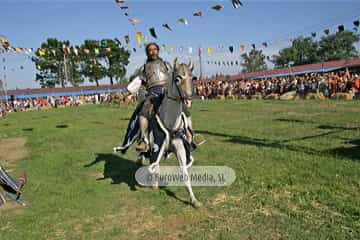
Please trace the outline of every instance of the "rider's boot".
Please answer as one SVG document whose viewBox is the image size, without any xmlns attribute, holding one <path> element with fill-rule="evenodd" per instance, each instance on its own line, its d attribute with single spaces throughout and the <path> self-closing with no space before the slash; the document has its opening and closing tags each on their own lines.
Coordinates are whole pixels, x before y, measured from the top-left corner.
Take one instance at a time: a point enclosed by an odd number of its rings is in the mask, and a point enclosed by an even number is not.
<svg viewBox="0 0 360 240">
<path fill-rule="evenodd" d="M 139 143 L 137 144 L 136 149 L 138 151 L 143 152 L 147 152 L 149 149 L 148 132 L 148 127 L 149 123 L 147 118 L 143 116 L 140 116 L 139 119 L 140 130 L 141 134 L 141 138 Z"/>
</svg>

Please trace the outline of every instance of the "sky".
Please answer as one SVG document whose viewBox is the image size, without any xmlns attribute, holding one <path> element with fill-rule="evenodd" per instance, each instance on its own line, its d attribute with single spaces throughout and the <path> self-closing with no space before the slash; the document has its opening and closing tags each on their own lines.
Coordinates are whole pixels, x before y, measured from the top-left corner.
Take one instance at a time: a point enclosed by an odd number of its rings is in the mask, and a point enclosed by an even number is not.
<svg viewBox="0 0 360 240">
<path fill-rule="evenodd" d="M 175 57 L 179 57 L 181 61 L 195 61 L 194 75 L 199 75 L 199 61 L 196 49 L 200 47 L 204 49 L 203 57 L 203 77 L 210 76 L 216 74 L 235 74 L 241 71 L 240 66 L 219 66 L 212 64 L 207 64 L 208 61 L 240 61 L 242 53 L 250 50 L 253 42 L 266 54 L 270 56 L 277 53 L 282 48 L 290 46 L 289 39 L 301 36 L 308 36 L 313 32 L 317 32 L 317 38 L 324 36 L 323 30 L 329 27 L 331 32 L 335 32 L 339 24 L 344 24 L 346 29 L 353 29 L 352 22 L 360 18 L 360 1 L 356 0 L 341 1 L 331 0 L 327 1 L 323 0 L 314 1 L 306 0 L 287 1 L 275 0 L 260 1 L 242 0 L 243 6 L 237 9 L 233 8 L 230 0 L 152 0 L 125 0 L 125 4 L 119 4 L 112 0 L 0 0 L 0 35 L 5 36 L 10 42 L 12 46 L 37 49 L 49 37 L 70 41 L 72 45 L 79 45 L 86 39 L 118 38 L 126 48 L 131 50 L 130 64 L 126 67 L 128 75 L 144 63 L 146 59 L 144 48 L 140 48 L 135 39 L 135 32 L 139 31 L 151 41 L 155 41 L 160 45 L 174 45 L 176 51 L 160 51 L 162 59 L 172 62 Z M 24 54 L 7 53 L 0 55 L 0 79 L 6 82 L 7 89 L 24 88 L 38 88 L 39 84 L 35 80 L 36 69 L 33 62 Z M 129 6 L 128 15 L 141 20 L 134 28 L 124 15 L 125 11 L 120 9 L 122 5 Z M 158 39 L 152 38 L 149 33 L 151 26 L 156 29 Z M 224 7 L 221 11 L 215 11 L 210 8 L 218 3 Z M 178 22 L 178 18 L 186 18 L 190 23 L 186 26 Z M 166 22 L 171 26 L 174 31 L 169 31 L 161 26 Z M 194 17 L 192 13 L 202 11 L 204 17 Z M 124 39 L 125 34 L 130 36 L 130 44 L 126 45 Z M 207 53 L 207 47 L 213 47 L 214 53 L 209 56 Z M 229 53 L 228 46 L 234 46 L 234 53 Z M 268 48 L 261 47 L 262 42 L 268 42 Z M 245 51 L 240 51 L 240 44 L 246 45 Z M 194 49 L 191 55 L 188 50 L 189 46 Z M 108 84 L 108 80 L 104 79 L 100 84 Z M 131 51 L 133 47 L 137 48 L 136 52 Z M 85 81 L 84 85 L 93 84 Z M 180 52 L 180 46 L 185 50 Z M 224 46 L 223 51 L 219 46 Z M 356 48 L 360 49 L 359 43 Z"/>
</svg>

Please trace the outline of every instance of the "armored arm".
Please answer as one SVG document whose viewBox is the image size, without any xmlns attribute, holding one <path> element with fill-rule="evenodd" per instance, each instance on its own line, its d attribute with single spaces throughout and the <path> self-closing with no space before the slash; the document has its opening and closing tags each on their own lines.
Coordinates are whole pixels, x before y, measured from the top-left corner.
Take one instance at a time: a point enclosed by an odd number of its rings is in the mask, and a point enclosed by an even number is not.
<svg viewBox="0 0 360 240">
<path fill-rule="evenodd" d="M 120 93 L 120 98 L 123 99 L 124 99 L 130 95 L 135 94 L 137 93 L 142 85 L 144 77 L 143 76 L 143 71 L 144 67 L 140 67 L 142 68 L 137 69 L 134 74 L 135 77 L 132 79 L 123 92 Z"/>
</svg>

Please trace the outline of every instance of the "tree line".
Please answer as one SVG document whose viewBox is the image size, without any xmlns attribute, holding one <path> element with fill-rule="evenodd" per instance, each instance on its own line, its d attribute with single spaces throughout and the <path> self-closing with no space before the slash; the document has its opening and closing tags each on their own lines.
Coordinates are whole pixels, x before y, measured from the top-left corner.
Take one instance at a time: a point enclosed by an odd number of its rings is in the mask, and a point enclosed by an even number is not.
<svg viewBox="0 0 360 240">
<path fill-rule="evenodd" d="M 59 86 L 64 87 L 69 84 L 73 86 L 77 86 L 87 80 L 94 83 L 99 86 L 101 80 L 108 78 L 111 85 L 123 81 L 126 75 L 126 67 L 129 62 L 130 52 L 121 47 L 117 41 L 112 39 L 92 40 L 86 40 L 79 46 L 72 47 L 69 41 L 61 41 L 55 38 L 48 38 L 36 52 L 32 60 L 36 67 L 37 71 L 35 80 L 38 81 L 42 88 L 47 88 Z"/>
<path fill-rule="evenodd" d="M 329 35 L 325 36 L 318 40 L 315 40 L 315 36 L 307 37 L 299 37 L 293 40 L 290 47 L 282 49 L 276 54 L 271 57 L 266 57 L 262 50 L 253 49 L 249 52 L 241 55 L 243 61 L 242 62 L 243 72 L 247 72 L 262 71 L 268 69 L 266 62 L 267 59 L 274 64 L 275 68 L 281 68 L 329 61 L 359 57 L 359 53 L 354 45 L 360 40 L 359 34 L 349 31 L 342 31 Z"/>
</svg>

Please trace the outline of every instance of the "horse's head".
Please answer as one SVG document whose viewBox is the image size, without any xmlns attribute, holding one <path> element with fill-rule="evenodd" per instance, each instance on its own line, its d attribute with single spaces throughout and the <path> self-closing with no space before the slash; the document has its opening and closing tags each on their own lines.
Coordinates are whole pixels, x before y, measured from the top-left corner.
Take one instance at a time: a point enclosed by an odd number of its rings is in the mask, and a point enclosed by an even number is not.
<svg viewBox="0 0 360 240">
<path fill-rule="evenodd" d="M 192 73 L 194 66 L 192 62 L 191 61 L 187 64 L 183 63 L 179 63 L 177 58 L 176 57 L 174 61 L 172 85 L 172 89 L 169 89 L 176 98 L 183 101 L 186 106 L 190 107 L 191 105 L 191 99 L 193 94 Z"/>
</svg>

